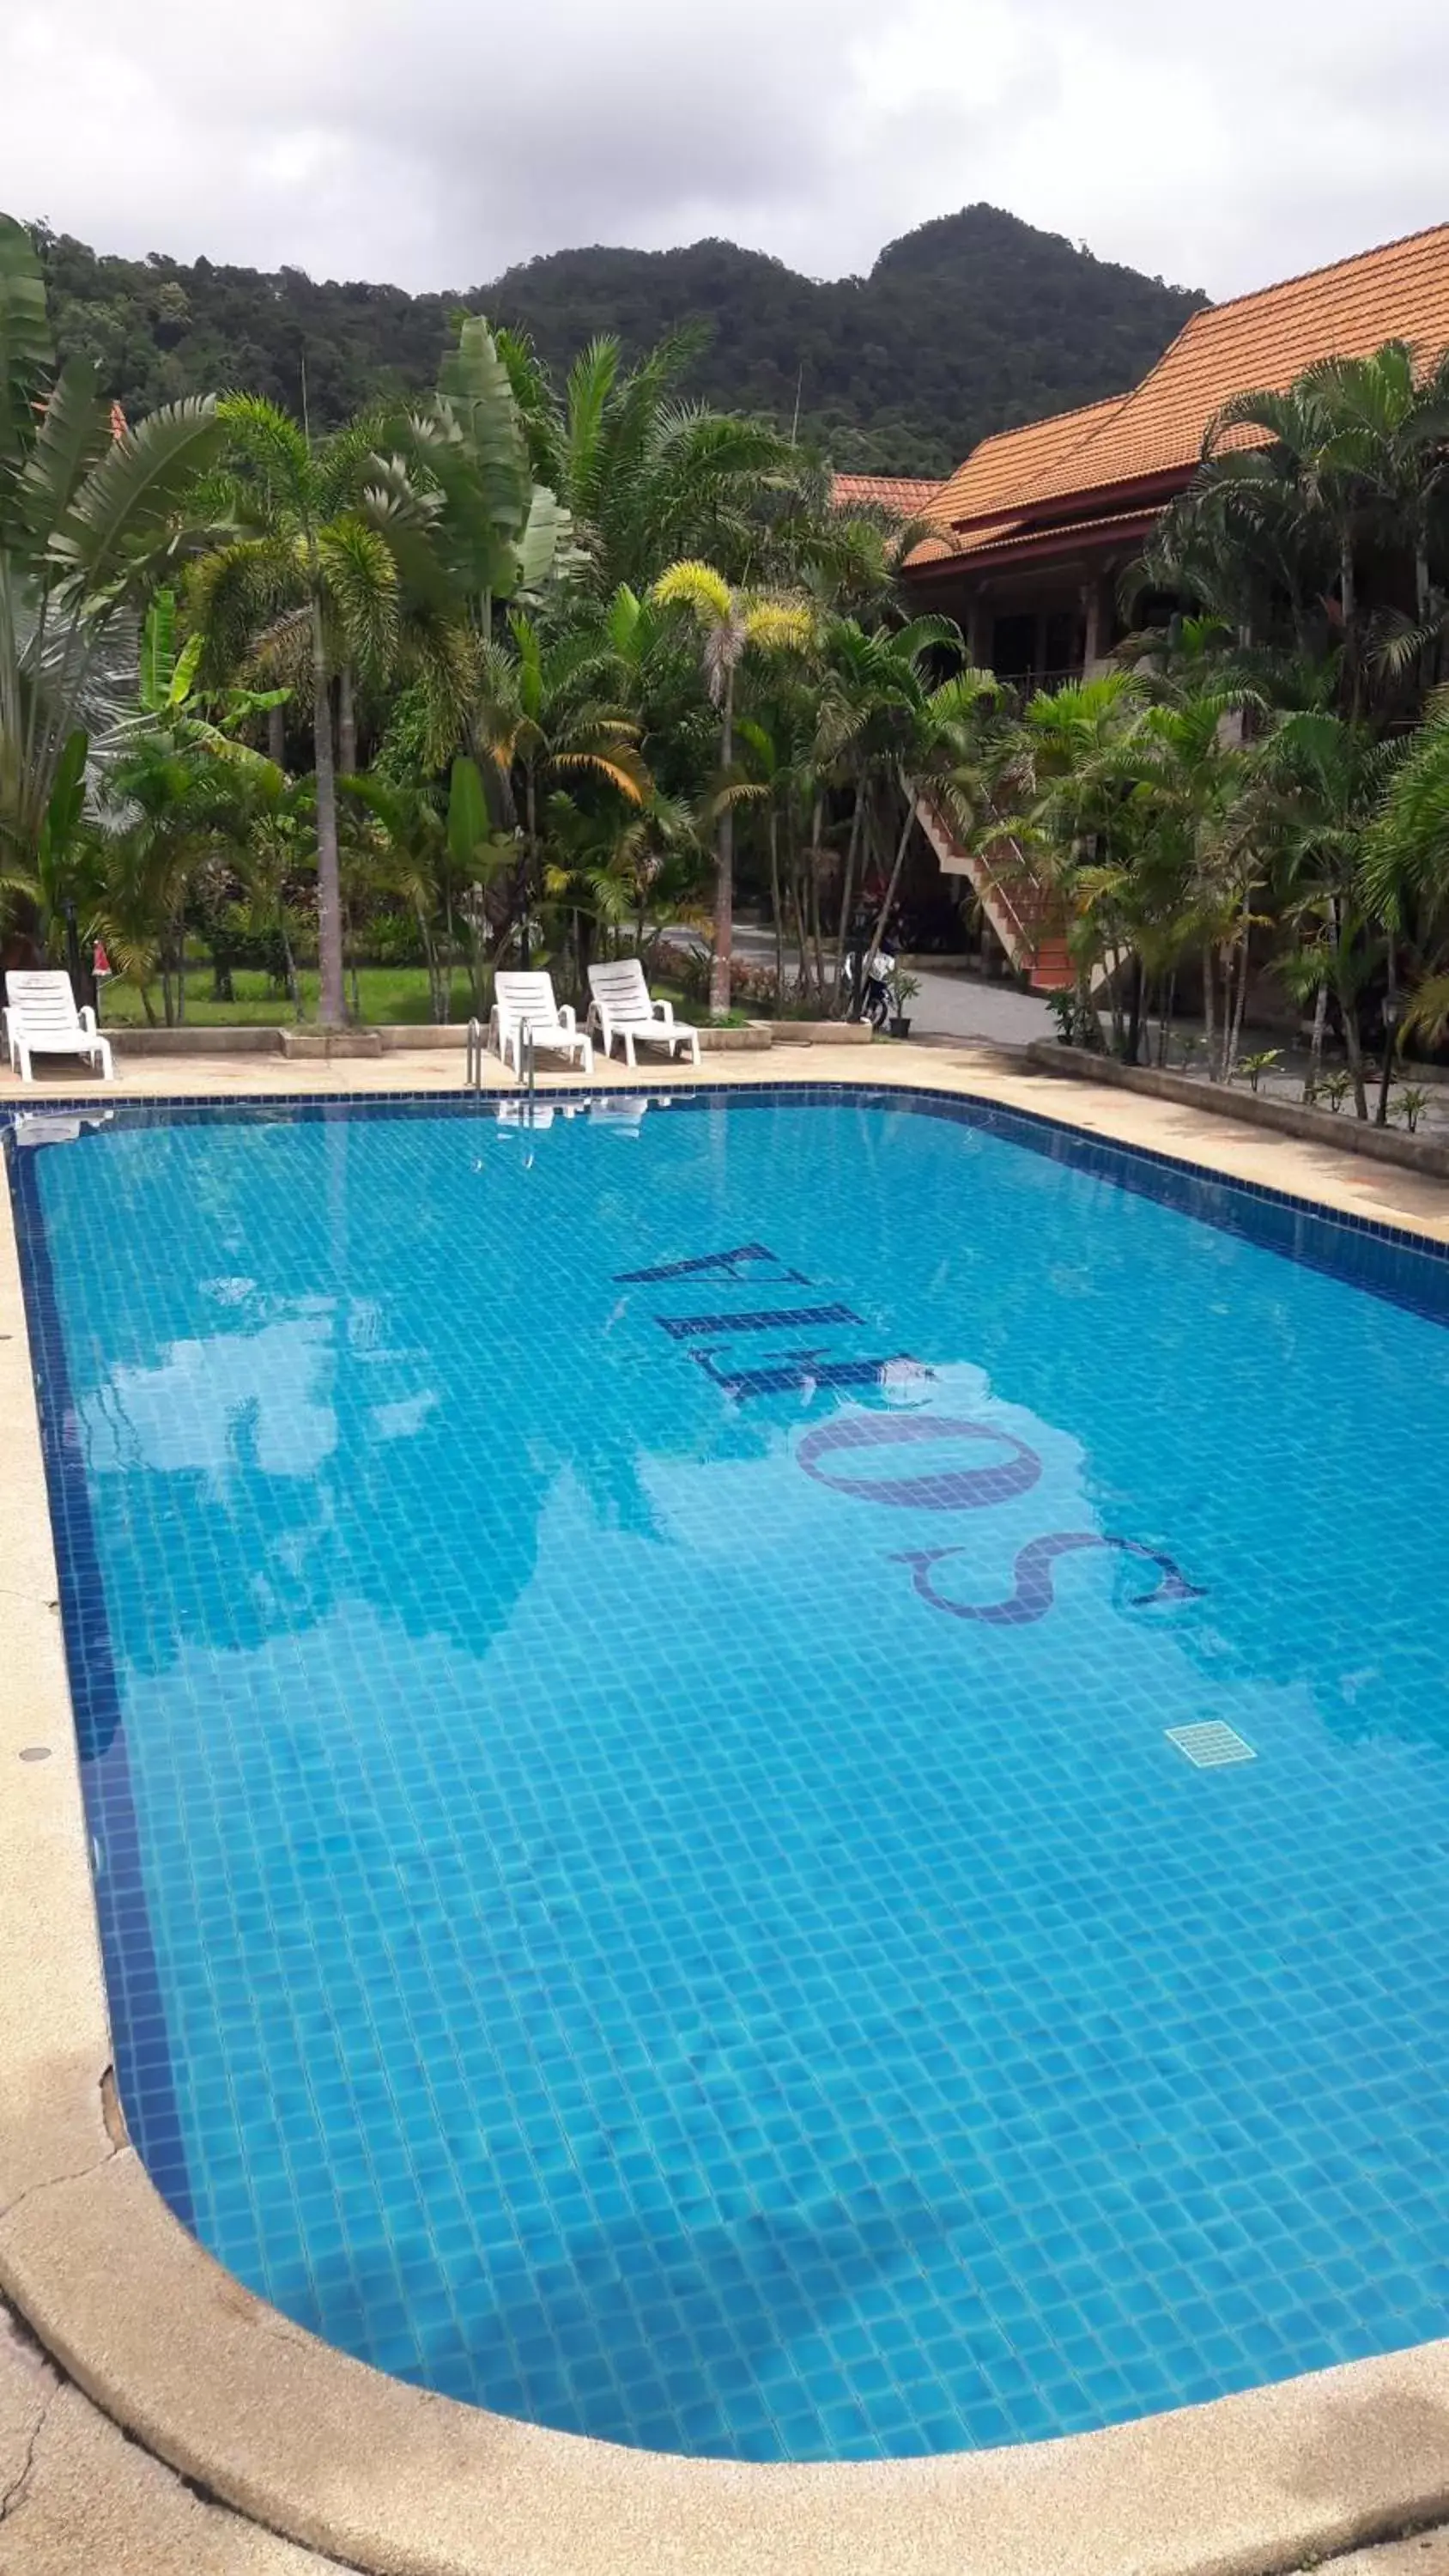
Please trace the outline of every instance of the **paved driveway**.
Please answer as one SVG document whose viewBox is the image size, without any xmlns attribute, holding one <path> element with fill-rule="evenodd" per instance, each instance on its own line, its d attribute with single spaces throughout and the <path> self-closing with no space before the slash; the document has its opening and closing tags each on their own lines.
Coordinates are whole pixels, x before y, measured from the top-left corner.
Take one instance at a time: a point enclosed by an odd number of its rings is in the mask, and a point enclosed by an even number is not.
<svg viewBox="0 0 1449 2576">
<path fill-rule="evenodd" d="M 939 1036 L 1019 1047 L 1034 1039 L 1052 1036 L 1054 1025 L 1044 999 L 1006 985 L 963 974 L 943 974 L 913 968 L 922 989 L 909 1005 L 914 1036 Z M 743 924 L 735 925 L 735 953 L 744 960 L 774 963 L 773 935 Z M 787 965 L 793 963 L 793 951 L 787 951 Z"/>
</svg>

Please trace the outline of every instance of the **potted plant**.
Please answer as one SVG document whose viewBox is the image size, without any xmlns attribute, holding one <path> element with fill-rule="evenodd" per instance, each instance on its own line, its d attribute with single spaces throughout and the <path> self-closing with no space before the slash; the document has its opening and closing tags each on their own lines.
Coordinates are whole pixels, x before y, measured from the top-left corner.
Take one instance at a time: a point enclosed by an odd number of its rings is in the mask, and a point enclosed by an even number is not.
<svg viewBox="0 0 1449 2576">
<path fill-rule="evenodd" d="M 897 967 L 892 974 L 888 988 L 892 1007 L 892 1015 L 889 1021 L 889 1033 L 892 1038 L 902 1040 L 909 1037 L 911 1022 L 906 1007 L 920 991 L 919 979 Z"/>
</svg>

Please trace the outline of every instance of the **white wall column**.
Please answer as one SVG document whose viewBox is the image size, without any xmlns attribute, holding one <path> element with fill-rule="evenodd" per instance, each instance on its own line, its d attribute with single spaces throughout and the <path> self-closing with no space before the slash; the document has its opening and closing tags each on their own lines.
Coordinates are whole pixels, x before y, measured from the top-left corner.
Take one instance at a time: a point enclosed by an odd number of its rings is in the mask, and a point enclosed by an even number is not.
<svg viewBox="0 0 1449 2576">
<path fill-rule="evenodd" d="M 1113 584 L 1111 573 L 1100 573 L 1089 576 L 1082 586 L 1082 598 L 1084 617 L 1084 675 L 1090 678 L 1105 665 L 1110 647 L 1113 619 Z"/>
</svg>

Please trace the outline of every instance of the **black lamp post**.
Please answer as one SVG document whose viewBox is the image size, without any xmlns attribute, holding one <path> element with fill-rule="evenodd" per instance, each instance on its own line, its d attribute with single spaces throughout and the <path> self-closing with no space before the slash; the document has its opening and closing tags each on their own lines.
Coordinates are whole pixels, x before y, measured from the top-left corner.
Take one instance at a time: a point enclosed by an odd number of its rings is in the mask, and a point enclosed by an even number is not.
<svg viewBox="0 0 1449 2576">
<path fill-rule="evenodd" d="M 1401 1014 L 1399 997 L 1392 987 L 1385 995 L 1381 1013 L 1384 1032 L 1383 1059 L 1375 1118 L 1375 1123 L 1382 1128 L 1387 1124 L 1388 1097 L 1393 1071 L 1397 1027 Z"/>
</svg>

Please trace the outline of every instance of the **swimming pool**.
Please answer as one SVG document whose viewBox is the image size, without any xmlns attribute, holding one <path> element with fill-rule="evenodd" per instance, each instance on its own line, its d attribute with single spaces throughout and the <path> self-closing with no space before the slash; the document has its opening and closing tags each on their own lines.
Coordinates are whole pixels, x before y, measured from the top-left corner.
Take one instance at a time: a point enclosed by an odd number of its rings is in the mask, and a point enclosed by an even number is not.
<svg viewBox="0 0 1449 2576">
<path fill-rule="evenodd" d="M 387 2369 L 504 2410 L 638 2444 L 749 2457 L 858 2457 L 1005 2441 L 1111 2421 L 1443 2331 L 1448 1733 L 1435 1641 L 1449 1266 L 1371 1235 L 963 1104 L 760 1093 L 550 1113 L 534 1128 L 429 1104 L 166 1116 L 123 1110 L 105 1130 L 14 1155 L 123 2098 L 159 2185 L 220 2259 L 294 2316 Z M 1167 1730 L 1231 1728 L 1239 1758 L 1198 1769 Z"/>
</svg>

